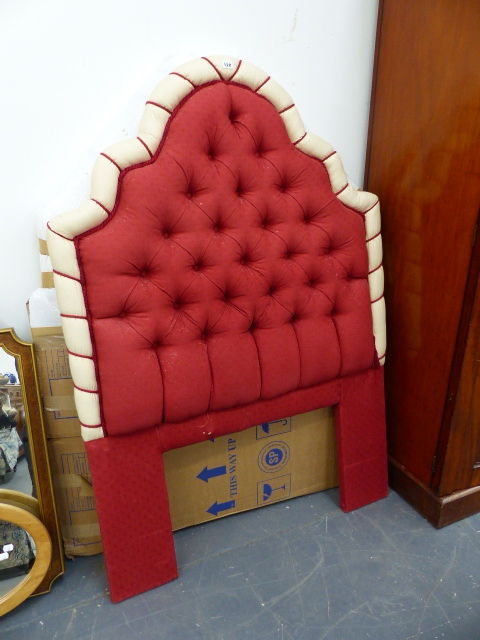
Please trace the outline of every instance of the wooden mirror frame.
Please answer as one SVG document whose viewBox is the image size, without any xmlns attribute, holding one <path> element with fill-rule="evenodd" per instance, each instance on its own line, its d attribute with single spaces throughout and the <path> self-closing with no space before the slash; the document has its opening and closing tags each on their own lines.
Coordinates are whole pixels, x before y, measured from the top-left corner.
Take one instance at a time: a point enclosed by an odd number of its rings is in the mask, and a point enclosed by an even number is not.
<svg viewBox="0 0 480 640">
<path fill-rule="evenodd" d="M 19 381 L 21 386 L 25 415 L 25 420 L 31 452 L 33 475 L 37 493 L 38 507 L 38 517 L 48 533 L 51 540 L 51 558 L 44 576 L 30 595 L 38 595 L 50 591 L 52 583 L 56 578 L 64 573 L 64 559 L 54 495 L 44 427 L 43 423 L 36 365 L 34 356 L 33 345 L 19 339 L 11 328 L 0 329 L 0 348 L 16 358 Z M 22 506 L 26 512 L 35 513 L 35 499 L 17 492 L 0 488 L 0 519 L 8 519 L 3 517 L 3 506 Z M 10 597 L 17 589 L 13 589 L 6 597 Z"/>
<path fill-rule="evenodd" d="M 35 560 L 28 574 L 14 587 L 0 599 L 0 616 L 6 614 L 32 594 L 43 581 L 48 572 L 51 561 L 52 547 L 51 540 L 48 531 L 39 519 L 28 510 L 20 506 L 3 503 L 0 496 L 0 511 L 1 519 L 17 525 L 28 532 L 33 539 L 36 548 Z"/>
</svg>

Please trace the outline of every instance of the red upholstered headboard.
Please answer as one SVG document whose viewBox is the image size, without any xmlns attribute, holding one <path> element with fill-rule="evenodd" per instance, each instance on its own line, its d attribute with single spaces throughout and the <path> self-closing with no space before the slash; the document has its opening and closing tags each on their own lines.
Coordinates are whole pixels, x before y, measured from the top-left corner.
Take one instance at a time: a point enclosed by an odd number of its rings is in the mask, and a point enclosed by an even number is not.
<svg viewBox="0 0 480 640">
<path fill-rule="evenodd" d="M 198 60 L 177 69 L 157 86 L 147 102 L 138 137 L 107 149 L 98 159 L 93 172 L 91 199 L 77 210 L 52 219 L 47 237 L 74 385 L 76 403 L 91 468 L 112 598 L 115 602 L 173 579 L 177 574 L 162 456 L 167 450 L 325 406 L 335 405 L 341 505 L 347 511 L 386 496 L 387 480 L 383 385 L 385 335 L 379 206 L 376 197 L 350 186 L 337 154 L 323 141 L 305 130 L 289 95 L 261 70 L 251 64 L 222 56 Z M 124 550 L 138 546 L 142 544 L 142 566 Z"/>
<path fill-rule="evenodd" d="M 183 425 L 189 426 L 180 442 L 184 444 L 202 439 L 206 427 L 214 434 L 225 419 L 218 413 L 247 406 L 252 420 L 255 404 L 263 414 L 266 402 L 289 393 L 297 411 L 311 409 L 306 390 L 322 383 L 371 367 L 377 356 L 374 345 L 371 300 L 382 302 L 382 290 L 373 292 L 369 273 L 381 271 L 381 249 L 373 268 L 367 250 L 366 214 L 379 208 L 372 194 L 353 194 L 335 152 L 325 143 L 300 129 L 298 139 L 291 140 L 290 112 L 299 120 L 291 98 L 276 85 L 271 96 L 266 88 L 274 82 L 254 66 L 237 61 L 228 68 L 224 58 L 198 61 L 170 75 L 189 89 L 178 101 L 154 94 L 147 103 L 147 117 L 165 120 L 158 146 L 151 144 L 152 132 L 140 132 L 136 142 L 148 159 L 130 163 L 131 158 L 117 160 L 118 145 L 100 157 L 119 182 L 113 199 L 93 193 L 88 206 L 100 208 L 101 223 L 73 236 L 78 268 L 72 273 L 56 258 L 58 241 L 72 236 L 61 216 L 51 223 L 50 243 L 67 343 L 71 326 L 86 317 L 91 345 L 72 346 L 73 375 L 91 359 L 95 379 L 80 372 L 76 393 L 80 406 L 86 405 L 85 438 L 138 431 L 163 424 L 166 448 L 174 445 Z M 63 305 L 66 276 L 79 282 L 86 311 L 71 313 L 71 299 Z M 98 392 L 98 419 L 91 421 L 92 392 Z M 242 426 L 242 415 L 228 417 L 233 431 Z M 199 64 L 206 81 L 194 82 Z M 135 384 L 135 402 L 128 402 Z M 168 435 L 171 424 L 177 435 Z"/>
<path fill-rule="evenodd" d="M 243 86 L 216 81 L 191 92 L 172 115 L 160 146 L 151 161 L 128 168 L 121 174 L 119 194 L 112 213 L 103 225 L 76 238 L 76 243 L 102 401 L 104 428 L 112 435 L 153 427 L 162 423 L 177 423 L 210 413 L 267 400 L 373 366 L 374 349 L 368 280 L 368 264 L 363 217 L 342 204 L 332 191 L 325 165 L 297 150 L 288 137 L 281 118 L 270 103 Z M 127 399 L 135 376 L 141 376 L 141 384 L 136 385 L 135 403 L 118 403 L 119 397 Z"/>
</svg>

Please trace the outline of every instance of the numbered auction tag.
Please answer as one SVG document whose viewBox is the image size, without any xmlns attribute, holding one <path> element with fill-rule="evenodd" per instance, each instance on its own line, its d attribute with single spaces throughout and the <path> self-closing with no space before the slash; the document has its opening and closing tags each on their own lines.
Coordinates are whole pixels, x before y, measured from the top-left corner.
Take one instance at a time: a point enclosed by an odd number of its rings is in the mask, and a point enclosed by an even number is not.
<svg viewBox="0 0 480 640">
<path fill-rule="evenodd" d="M 229 61 L 223 61 L 222 64 L 223 68 L 228 69 L 232 69 L 233 67 L 233 63 Z"/>
</svg>

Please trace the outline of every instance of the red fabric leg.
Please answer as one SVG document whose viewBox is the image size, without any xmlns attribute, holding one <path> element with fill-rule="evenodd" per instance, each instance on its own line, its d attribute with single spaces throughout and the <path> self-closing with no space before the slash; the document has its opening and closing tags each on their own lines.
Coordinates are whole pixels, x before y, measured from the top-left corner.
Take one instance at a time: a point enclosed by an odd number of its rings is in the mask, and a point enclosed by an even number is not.
<svg viewBox="0 0 480 640">
<path fill-rule="evenodd" d="M 178 576 L 161 447 L 157 431 L 153 429 L 131 435 L 107 437 L 86 443 L 104 550 L 104 555 L 112 602 L 118 602 L 168 582 Z"/>
<path fill-rule="evenodd" d="M 345 511 L 350 511 L 385 497 L 388 492 L 387 463 L 383 366 L 341 379 L 341 401 L 336 407 L 337 452 L 339 465 L 340 499 L 341 508 Z"/>
</svg>

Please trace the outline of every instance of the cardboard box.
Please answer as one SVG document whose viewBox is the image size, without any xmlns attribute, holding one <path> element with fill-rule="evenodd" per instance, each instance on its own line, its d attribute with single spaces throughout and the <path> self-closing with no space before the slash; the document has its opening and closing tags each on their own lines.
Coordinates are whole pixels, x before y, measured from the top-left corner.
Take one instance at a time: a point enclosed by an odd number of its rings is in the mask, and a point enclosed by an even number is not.
<svg viewBox="0 0 480 640">
<path fill-rule="evenodd" d="M 43 408 L 43 416 L 47 438 L 74 437 L 81 435 L 81 429 L 74 402 L 73 391 L 73 383 L 69 366 L 68 356 L 61 327 L 32 327 L 32 333 L 39 384 Z"/>
<path fill-rule="evenodd" d="M 48 439 L 47 444 L 49 455 L 59 522 L 63 541 L 65 554 L 69 557 L 94 555 L 103 551 L 98 520 L 89 467 L 86 455 L 83 439 L 79 437 L 73 437 Z"/>
<path fill-rule="evenodd" d="M 333 409 L 327 408 L 260 425 L 229 436 L 225 436 L 165 453 L 164 458 L 173 530 L 177 530 L 221 517 L 337 486 L 337 469 L 335 456 L 330 455 L 335 446 Z M 96 554 L 102 551 L 101 539 L 89 467 L 82 437 L 48 439 L 48 444 L 54 487 L 65 551 L 68 556 Z"/>
<path fill-rule="evenodd" d="M 338 485 L 336 455 L 330 455 L 335 449 L 335 434 L 333 408 L 317 410 L 281 420 L 261 424 L 240 432 L 167 452 L 164 457 L 173 530 L 201 523 L 227 515 L 253 509 L 291 498 L 327 489 Z"/>
<path fill-rule="evenodd" d="M 168 452 L 164 456 L 173 530 L 179 529 L 228 515 L 333 487 L 338 485 L 335 446 L 334 409 L 328 408 L 255 426 L 242 432 Z M 68 556 L 96 554 L 102 551 L 101 539 L 88 463 L 73 400 L 73 387 L 64 340 L 59 327 L 32 328 L 54 487 L 65 551 Z"/>
</svg>

